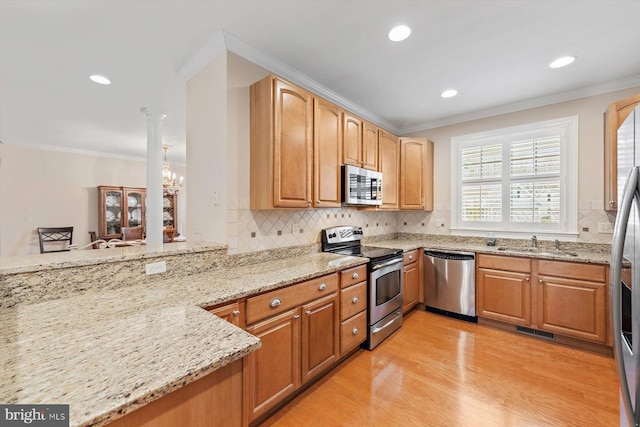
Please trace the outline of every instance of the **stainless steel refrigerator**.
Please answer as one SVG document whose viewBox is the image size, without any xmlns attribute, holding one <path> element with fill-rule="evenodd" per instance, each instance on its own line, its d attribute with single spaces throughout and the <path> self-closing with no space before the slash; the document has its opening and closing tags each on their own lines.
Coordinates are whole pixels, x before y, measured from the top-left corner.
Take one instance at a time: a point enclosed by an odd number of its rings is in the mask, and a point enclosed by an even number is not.
<svg viewBox="0 0 640 427">
<path fill-rule="evenodd" d="M 621 405 L 620 426 L 638 426 L 640 422 L 640 268 L 640 107 L 636 107 L 618 130 L 618 211 L 613 235 L 610 276 L 612 286 L 611 291 L 614 339 L 614 350 L 621 391 Z"/>
</svg>

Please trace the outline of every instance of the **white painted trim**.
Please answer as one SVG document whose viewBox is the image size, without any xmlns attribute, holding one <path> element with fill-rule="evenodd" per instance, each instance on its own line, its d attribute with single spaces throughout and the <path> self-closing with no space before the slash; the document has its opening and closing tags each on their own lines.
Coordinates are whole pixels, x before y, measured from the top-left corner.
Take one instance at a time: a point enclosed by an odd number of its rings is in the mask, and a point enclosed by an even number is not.
<svg viewBox="0 0 640 427">
<path fill-rule="evenodd" d="M 604 83 L 597 85 L 551 95 L 520 102 L 460 115 L 434 120 L 424 122 L 404 127 L 398 130 L 399 135 L 412 133 L 436 128 L 510 113 L 578 99 L 630 88 L 640 86 L 640 75 Z"/>
<path fill-rule="evenodd" d="M 194 76 L 215 58 L 226 50 L 225 38 L 223 30 L 218 30 L 207 42 L 203 47 L 202 47 L 175 72 L 184 83 Z"/>
</svg>

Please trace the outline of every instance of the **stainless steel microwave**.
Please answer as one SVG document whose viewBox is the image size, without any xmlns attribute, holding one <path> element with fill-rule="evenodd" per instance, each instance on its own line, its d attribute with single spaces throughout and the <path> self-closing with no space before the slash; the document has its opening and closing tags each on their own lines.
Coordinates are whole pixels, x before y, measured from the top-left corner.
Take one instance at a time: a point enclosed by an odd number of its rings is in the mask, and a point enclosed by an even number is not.
<svg viewBox="0 0 640 427">
<path fill-rule="evenodd" d="M 382 204 L 382 173 L 353 166 L 347 165 L 342 165 L 342 205 L 359 205 L 376 206 Z"/>
</svg>

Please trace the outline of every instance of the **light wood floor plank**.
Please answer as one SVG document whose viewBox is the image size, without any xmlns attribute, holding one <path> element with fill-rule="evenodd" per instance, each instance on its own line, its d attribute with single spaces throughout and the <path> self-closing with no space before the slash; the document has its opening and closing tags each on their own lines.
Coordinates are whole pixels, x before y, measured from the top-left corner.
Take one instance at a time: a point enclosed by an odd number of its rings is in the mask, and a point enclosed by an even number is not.
<svg viewBox="0 0 640 427">
<path fill-rule="evenodd" d="M 532 426 L 619 426 L 618 384 L 613 358 L 567 347 L 546 341 L 415 310 L 407 319 L 400 330 L 372 352 L 361 350 L 268 419 L 261 425 L 278 427 L 319 426 L 456 426 L 493 427 Z"/>
</svg>

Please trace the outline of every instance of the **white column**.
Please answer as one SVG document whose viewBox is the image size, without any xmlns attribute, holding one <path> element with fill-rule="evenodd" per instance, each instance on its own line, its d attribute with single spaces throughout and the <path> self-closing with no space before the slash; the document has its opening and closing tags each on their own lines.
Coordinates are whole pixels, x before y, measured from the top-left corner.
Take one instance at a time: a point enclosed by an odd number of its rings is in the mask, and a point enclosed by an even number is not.
<svg viewBox="0 0 640 427">
<path fill-rule="evenodd" d="M 147 139 L 146 188 L 146 252 L 160 252 L 163 248 L 163 207 L 162 170 L 162 121 L 166 115 L 159 113 L 150 112 L 146 108 L 142 108 L 141 112 L 145 115 L 147 124 Z"/>
</svg>

